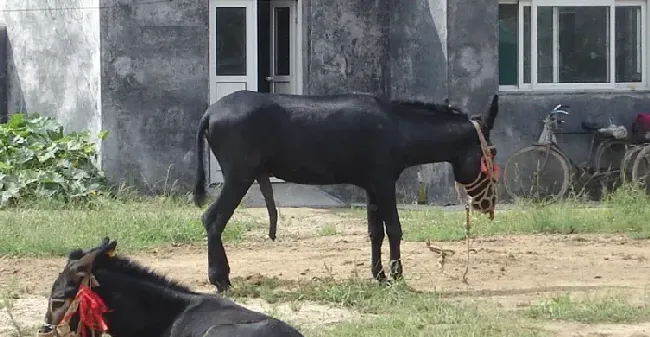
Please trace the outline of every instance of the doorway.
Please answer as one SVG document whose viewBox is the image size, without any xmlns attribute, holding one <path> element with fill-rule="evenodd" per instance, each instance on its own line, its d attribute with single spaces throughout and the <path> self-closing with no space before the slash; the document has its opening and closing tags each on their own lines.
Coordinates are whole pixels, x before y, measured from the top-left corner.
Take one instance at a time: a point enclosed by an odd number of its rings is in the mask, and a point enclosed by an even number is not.
<svg viewBox="0 0 650 337">
<path fill-rule="evenodd" d="M 210 92 L 209 99 L 211 104 L 222 97 L 238 90 L 245 90 L 293 94 L 302 94 L 302 21 L 300 13 L 302 12 L 302 0 L 209 0 L 209 50 Z M 209 151 L 209 180 L 211 184 L 223 182 L 221 170 L 213 154 Z M 278 182 L 283 180 L 271 179 Z"/>
<path fill-rule="evenodd" d="M 259 62 L 258 71 L 258 91 L 265 92 L 285 93 L 289 94 L 302 92 L 298 82 L 298 62 L 299 56 L 297 47 L 298 43 L 298 0 L 258 0 L 258 58 Z"/>
</svg>

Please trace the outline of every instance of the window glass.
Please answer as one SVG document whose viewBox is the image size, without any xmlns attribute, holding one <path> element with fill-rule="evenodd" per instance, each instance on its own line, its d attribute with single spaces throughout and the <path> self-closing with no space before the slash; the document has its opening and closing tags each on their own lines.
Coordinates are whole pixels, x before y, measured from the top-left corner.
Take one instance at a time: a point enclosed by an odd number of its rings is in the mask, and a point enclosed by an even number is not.
<svg viewBox="0 0 650 337">
<path fill-rule="evenodd" d="M 499 68 L 501 85 L 518 85 L 519 76 L 523 76 L 523 83 L 531 83 L 531 70 L 536 71 L 538 84 L 563 84 L 574 83 L 578 84 L 629 83 L 642 83 L 644 57 L 642 52 L 645 35 L 643 30 L 645 21 L 643 5 L 628 2 L 619 4 L 614 7 L 600 5 L 596 6 L 570 6 L 572 1 L 568 0 L 565 6 L 537 6 L 536 41 L 531 41 L 532 8 L 528 5 L 522 6 L 510 3 L 499 5 Z M 612 53 L 610 37 L 612 28 L 615 39 L 615 49 Z M 531 69 L 531 57 L 536 57 L 536 69 Z M 523 19 L 523 32 L 519 32 L 519 18 Z M 523 43 L 523 59 L 519 58 L 519 47 Z M 614 66 L 612 70 L 612 58 Z"/>
<path fill-rule="evenodd" d="M 246 75 L 246 66 L 247 62 L 246 53 L 246 7 L 217 7 L 216 12 L 216 75 L 221 76 L 242 76 Z"/>
<path fill-rule="evenodd" d="M 642 43 L 643 45 L 641 30 L 641 6 L 621 6 L 616 8 L 615 20 L 616 30 L 616 49 L 615 56 L 616 82 L 625 82 L 629 83 L 642 81 Z"/>
<path fill-rule="evenodd" d="M 290 7 L 275 7 L 274 11 L 275 27 L 275 33 L 274 37 L 275 41 L 275 75 L 285 76 L 290 74 Z"/>
<path fill-rule="evenodd" d="M 499 81 L 500 85 L 514 85 L 518 83 L 518 4 L 501 4 L 499 7 Z"/>
<path fill-rule="evenodd" d="M 553 27 L 553 7 L 538 7 L 537 12 L 537 83 L 553 83 L 553 36 L 554 32 Z"/>
<path fill-rule="evenodd" d="M 558 54 L 558 79 L 560 83 L 604 83 L 609 82 L 609 7 L 600 6 L 598 7 L 558 7 L 558 29 L 559 29 L 557 50 Z"/>
</svg>

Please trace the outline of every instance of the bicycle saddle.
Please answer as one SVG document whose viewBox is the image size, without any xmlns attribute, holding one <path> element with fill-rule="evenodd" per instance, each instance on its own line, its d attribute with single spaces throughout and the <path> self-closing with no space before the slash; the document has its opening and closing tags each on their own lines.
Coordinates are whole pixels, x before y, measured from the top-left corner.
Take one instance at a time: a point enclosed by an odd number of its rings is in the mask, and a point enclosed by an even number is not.
<svg viewBox="0 0 650 337">
<path fill-rule="evenodd" d="M 587 131 L 594 131 L 599 129 L 603 126 L 601 124 L 592 120 L 586 119 L 588 120 L 583 120 L 581 124 L 582 128 Z"/>
</svg>

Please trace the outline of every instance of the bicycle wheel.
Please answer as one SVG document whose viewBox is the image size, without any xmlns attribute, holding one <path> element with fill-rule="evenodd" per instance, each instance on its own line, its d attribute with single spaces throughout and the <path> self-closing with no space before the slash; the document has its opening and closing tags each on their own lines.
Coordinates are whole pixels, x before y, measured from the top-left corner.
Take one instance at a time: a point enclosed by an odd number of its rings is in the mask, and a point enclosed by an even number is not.
<svg viewBox="0 0 650 337">
<path fill-rule="evenodd" d="M 521 198 L 550 201 L 555 201 L 563 196 L 567 191 L 569 186 L 571 173 L 568 162 L 557 150 L 543 146 L 533 145 L 525 148 L 512 155 L 507 162 L 503 174 L 503 181 L 507 193 L 513 198 Z"/>
<path fill-rule="evenodd" d="M 595 165 L 594 169 L 601 173 L 605 172 L 612 173 L 619 173 L 617 171 L 620 167 L 628 147 L 629 143 L 622 140 L 607 140 L 598 147 L 595 159 Z"/>
<path fill-rule="evenodd" d="M 650 194 L 650 145 L 645 145 L 638 153 L 634 161 L 632 168 L 632 181 L 639 184 L 646 190 L 646 194 Z"/>
<path fill-rule="evenodd" d="M 644 146 L 632 145 L 625 153 L 620 165 L 620 179 L 622 183 L 628 183 L 632 181 L 632 167 L 635 159 L 638 153 Z"/>
<path fill-rule="evenodd" d="M 601 143 L 598 147 L 594 162 L 594 170 L 597 175 L 597 179 L 600 184 L 603 191 L 610 191 L 615 189 L 620 186 L 621 180 L 618 179 L 621 175 L 620 171 L 622 163 L 628 148 L 629 142 L 622 140 L 611 139 Z"/>
</svg>

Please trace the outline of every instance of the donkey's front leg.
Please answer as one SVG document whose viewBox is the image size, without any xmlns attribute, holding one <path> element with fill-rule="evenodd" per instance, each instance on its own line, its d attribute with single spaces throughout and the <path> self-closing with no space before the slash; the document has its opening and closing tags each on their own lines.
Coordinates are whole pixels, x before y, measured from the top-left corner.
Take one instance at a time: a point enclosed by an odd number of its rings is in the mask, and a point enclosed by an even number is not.
<svg viewBox="0 0 650 337">
<path fill-rule="evenodd" d="M 397 209 L 396 204 L 395 187 L 395 183 L 386 183 L 377 189 L 377 202 L 380 214 L 385 223 L 386 233 L 388 237 L 390 253 L 390 265 L 389 265 L 391 276 L 394 280 L 399 280 L 403 279 L 403 267 L 401 261 L 401 255 L 400 248 L 402 236 L 402 231 Z"/>
<path fill-rule="evenodd" d="M 381 248 L 385 235 L 383 222 L 380 215 L 378 205 L 377 207 L 375 194 L 367 191 L 367 210 L 368 232 L 371 245 L 371 272 L 374 280 L 384 283 L 387 279 L 381 261 Z"/>
</svg>

